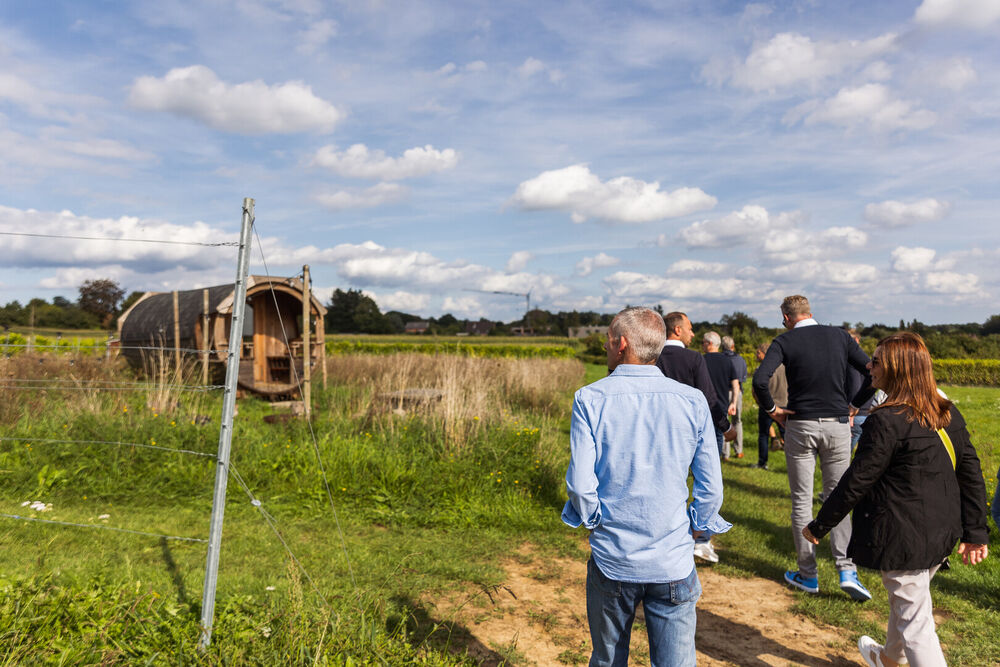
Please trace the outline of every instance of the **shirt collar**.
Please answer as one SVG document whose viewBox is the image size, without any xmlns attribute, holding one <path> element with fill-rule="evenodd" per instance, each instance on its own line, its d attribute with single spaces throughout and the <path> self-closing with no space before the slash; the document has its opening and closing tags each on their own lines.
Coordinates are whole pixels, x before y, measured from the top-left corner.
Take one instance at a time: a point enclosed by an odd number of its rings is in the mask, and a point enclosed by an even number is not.
<svg viewBox="0 0 1000 667">
<path fill-rule="evenodd" d="M 663 376 L 662 371 L 654 364 L 620 364 L 611 375 L 624 376 Z"/>
<path fill-rule="evenodd" d="M 798 328 L 802 327 L 818 325 L 818 322 L 813 318 L 807 318 L 802 320 L 801 320 L 795 324 L 793 328 Z"/>
<path fill-rule="evenodd" d="M 665 341 L 665 346 L 671 346 L 682 347 L 682 348 L 686 347 L 683 342 L 678 339 L 669 339 Z"/>
</svg>

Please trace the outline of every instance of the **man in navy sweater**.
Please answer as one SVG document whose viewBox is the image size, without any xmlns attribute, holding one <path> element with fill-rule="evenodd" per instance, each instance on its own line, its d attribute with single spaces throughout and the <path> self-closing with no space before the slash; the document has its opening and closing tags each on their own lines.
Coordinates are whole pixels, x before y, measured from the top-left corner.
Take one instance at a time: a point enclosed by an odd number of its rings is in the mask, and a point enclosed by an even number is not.
<svg viewBox="0 0 1000 667">
<path fill-rule="evenodd" d="M 736 430 L 730 426 L 726 404 L 718 400 L 703 356 L 694 350 L 686 348 L 694 338 L 693 327 L 687 315 L 682 312 L 671 312 L 664 316 L 666 332 L 666 342 L 655 364 L 666 377 L 698 389 L 704 394 L 709 406 L 713 423 L 716 429 L 721 431 L 725 440 L 730 441 L 736 436 Z M 694 556 L 713 563 L 719 560 L 709 536 L 701 535 L 695 537 Z"/>
<path fill-rule="evenodd" d="M 775 338 L 753 377 L 753 389 L 761 407 L 777 421 L 785 424 L 785 449 L 792 506 L 791 523 L 797 554 L 798 570 L 785 571 L 784 580 L 793 587 L 814 594 L 819 592 L 814 545 L 802 536 L 801 531 L 813 518 L 813 482 L 816 456 L 820 461 L 824 493 L 828 497 L 849 465 L 851 435 L 849 421 L 850 397 L 846 395 L 847 370 L 850 365 L 865 377 L 865 387 L 870 386 L 870 377 L 867 370 L 868 357 L 845 330 L 830 326 L 819 325 L 812 316 L 808 300 L 799 294 L 785 298 L 781 305 L 784 326 L 790 330 Z M 846 554 L 851 535 L 851 521 L 846 517 L 830 534 L 831 549 L 839 571 L 840 587 L 856 601 L 866 601 L 872 596 L 858 579 L 856 566 Z M 780 364 L 784 364 L 788 383 L 788 408 L 781 408 L 775 404 L 768 388 L 768 380 Z"/>
</svg>

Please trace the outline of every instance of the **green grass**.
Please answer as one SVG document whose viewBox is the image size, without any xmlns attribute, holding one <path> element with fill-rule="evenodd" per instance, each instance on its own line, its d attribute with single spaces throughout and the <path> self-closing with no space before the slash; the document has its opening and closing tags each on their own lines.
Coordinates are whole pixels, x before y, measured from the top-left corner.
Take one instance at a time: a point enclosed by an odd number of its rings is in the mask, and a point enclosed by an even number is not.
<svg viewBox="0 0 1000 667">
<path fill-rule="evenodd" d="M 769 458 L 770 472 L 751 467 L 756 461 L 756 408 L 750 400 L 743 416 L 745 457 L 723 466 L 726 496 L 722 515 L 735 525 L 730 532 L 717 537 L 721 561 L 715 569 L 730 576 L 767 578 L 781 582 L 784 570 L 795 568 L 794 551 L 789 523 L 790 509 L 784 452 L 771 452 Z M 954 553 L 950 560 L 952 568 L 936 575 L 932 588 L 935 611 L 944 618 L 938 629 L 950 665 L 995 665 L 994 656 L 1000 655 L 1000 555 L 993 555 L 979 566 L 965 566 Z M 854 638 L 864 633 L 884 641 L 888 610 L 886 593 L 877 572 L 862 570 L 859 576 L 873 594 L 872 602 L 858 605 L 839 591 L 836 568 L 829 551 L 829 540 L 825 538 L 817 549 L 821 593 L 815 596 L 797 593 L 796 610 L 817 620 L 849 630 Z M 980 456 L 990 496 L 996 484 L 995 472 L 1000 459 L 1000 427 L 995 418 L 1000 391 L 986 388 L 944 386 L 943 390 L 955 401 L 969 423 L 973 442 Z M 997 528 L 991 523 L 991 540 L 998 540 Z M 816 489 L 821 488 L 817 472 Z"/>
<path fill-rule="evenodd" d="M 580 532 L 567 529 L 559 520 L 568 452 L 569 389 L 561 412 L 549 416 L 517 405 L 472 433 L 462 447 L 443 441 L 439 425 L 414 417 L 379 422 L 351 412 L 351 389 L 315 390 L 315 430 L 337 512 L 334 517 L 318 470 L 309 432 L 302 421 L 265 424 L 271 408 L 261 401 L 241 399 L 233 443 L 233 462 L 301 564 L 301 571 L 234 479 L 229 484 L 213 646 L 204 657 L 196 649 L 205 557 L 204 544 L 0 519 L 0 664 L 476 664 L 464 651 L 476 641 L 438 602 L 457 593 L 473 596 L 503 582 L 502 561 L 527 541 L 541 553 L 581 557 Z M 27 515 L 24 500 L 52 503 L 52 510 L 35 516 L 180 536 L 207 537 L 214 473 L 212 460 L 142 449 L 40 442 L 44 438 L 122 441 L 215 452 L 218 434 L 218 394 L 194 406 L 186 396 L 180 413 L 206 416 L 208 423 L 151 412 L 141 396 L 82 397 L 76 394 L 30 403 L 32 415 L 4 428 L 4 437 L 31 438 L 32 442 L 0 442 L 0 512 Z M 724 467 L 726 502 L 723 513 L 736 527 L 718 540 L 725 575 L 779 579 L 793 555 L 783 455 L 772 453 L 770 473 L 753 469 L 756 415 L 750 400 L 744 415 L 748 458 Z M 1000 653 L 999 573 L 995 556 L 975 569 L 957 564 L 934 580 L 935 609 L 945 614 L 940 631 L 951 665 L 982 665 Z M 876 599 L 865 605 L 854 604 L 838 591 L 826 541 L 820 548 L 822 595 L 799 597 L 799 612 L 857 633 L 883 637 L 887 612 L 884 591 L 875 573 L 861 573 Z M 946 387 L 967 418 L 989 479 L 1000 461 L 1000 428 L 995 419 L 1000 390 Z M 497 662 L 519 662 L 512 647 L 494 647 Z M 585 383 L 606 376 L 605 367 L 587 365 Z"/>
</svg>

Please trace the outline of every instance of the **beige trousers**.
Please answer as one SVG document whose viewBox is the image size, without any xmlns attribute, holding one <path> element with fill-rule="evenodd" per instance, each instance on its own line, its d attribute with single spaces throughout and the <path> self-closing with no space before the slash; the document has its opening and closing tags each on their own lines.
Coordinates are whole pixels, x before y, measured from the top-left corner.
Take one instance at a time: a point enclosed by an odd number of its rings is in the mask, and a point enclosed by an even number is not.
<svg viewBox="0 0 1000 667">
<path fill-rule="evenodd" d="M 929 584 L 939 566 L 926 570 L 904 570 L 882 571 L 881 576 L 889 597 L 890 611 L 885 649 L 885 655 L 896 662 L 908 662 L 913 667 L 946 667 L 946 662 L 936 632 Z"/>
</svg>

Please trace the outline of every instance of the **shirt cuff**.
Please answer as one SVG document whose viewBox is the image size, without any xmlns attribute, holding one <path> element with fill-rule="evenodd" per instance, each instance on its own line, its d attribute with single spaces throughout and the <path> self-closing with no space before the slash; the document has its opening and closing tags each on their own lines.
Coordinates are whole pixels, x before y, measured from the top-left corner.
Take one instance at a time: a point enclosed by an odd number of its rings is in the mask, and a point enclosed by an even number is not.
<svg viewBox="0 0 1000 667">
<path fill-rule="evenodd" d="M 693 505 L 688 507 L 688 513 L 692 530 L 701 531 L 710 535 L 728 532 L 734 525 L 722 518 L 718 513 L 714 513 L 706 519 L 699 518 L 697 509 Z"/>
<path fill-rule="evenodd" d="M 564 507 L 561 517 L 562 521 L 573 529 L 582 525 L 589 530 L 594 530 L 601 524 L 602 516 L 600 506 L 596 509 L 591 517 L 586 521 L 583 520 L 576 508 L 571 501 L 567 501 Z"/>
</svg>

